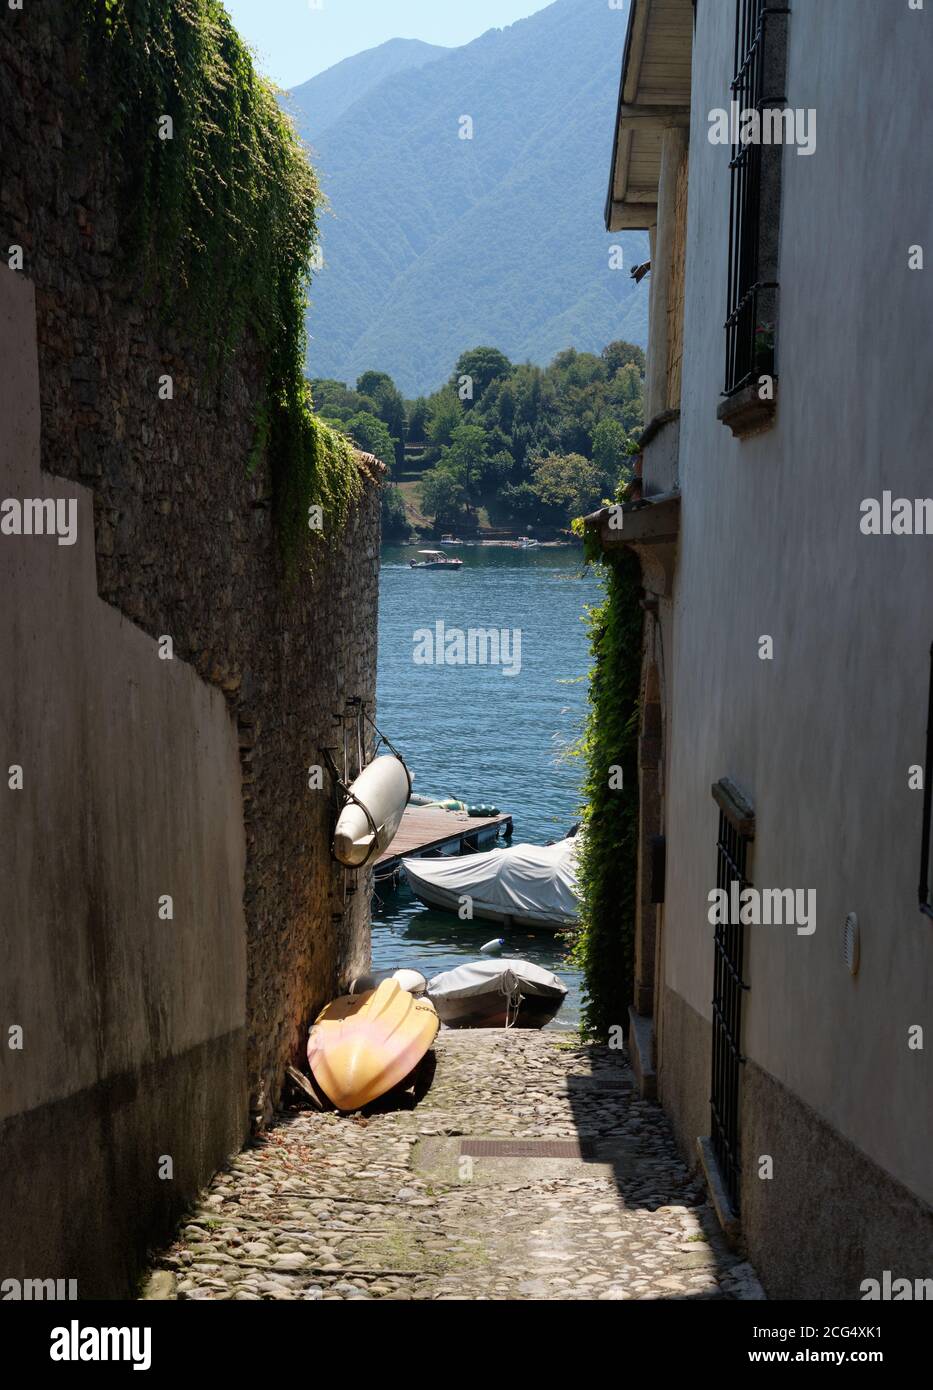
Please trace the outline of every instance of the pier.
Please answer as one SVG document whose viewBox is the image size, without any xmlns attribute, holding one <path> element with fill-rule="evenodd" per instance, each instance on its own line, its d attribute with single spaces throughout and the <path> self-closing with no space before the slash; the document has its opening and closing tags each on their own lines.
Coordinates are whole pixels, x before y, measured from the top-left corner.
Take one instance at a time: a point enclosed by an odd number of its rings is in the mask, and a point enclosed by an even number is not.
<svg viewBox="0 0 933 1390">
<path fill-rule="evenodd" d="M 508 838 L 512 833 L 512 815 L 499 814 L 492 817 L 471 817 L 464 813 L 437 808 L 408 805 L 405 810 L 398 830 L 391 844 L 375 862 L 376 880 L 383 880 L 398 872 L 402 857 L 420 857 L 473 852 L 491 848 L 499 837 Z"/>
</svg>

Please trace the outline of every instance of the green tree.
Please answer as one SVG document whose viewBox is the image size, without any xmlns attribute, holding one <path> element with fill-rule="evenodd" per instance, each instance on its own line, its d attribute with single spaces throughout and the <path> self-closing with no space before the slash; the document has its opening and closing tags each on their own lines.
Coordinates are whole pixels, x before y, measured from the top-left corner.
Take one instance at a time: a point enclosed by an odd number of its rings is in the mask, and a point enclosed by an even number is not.
<svg viewBox="0 0 933 1390">
<path fill-rule="evenodd" d="M 488 445 L 486 433 L 482 425 L 462 422 L 452 432 L 450 444 L 442 449 L 439 466 L 454 473 L 462 480 L 468 496 L 473 500 L 480 489 L 488 456 Z"/>
<path fill-rule="evenodd" d="M 592 459 L 602 476 L 608 492 L 614 492 L 616 483 L 629 456 L 628 448 L 629 437 L 623 425 L 610 416 L 605 416 L 599 423 L 594 431 L 592 447 Z"/>
<path fill-rule="evenodd" d="M 387 426 L 380 418 L 368 412 L 360 412 L 347 420 L 344 427 L 359 449 L 372 454 L 381 461 L 390 473 L 396 464 L 394 443 Z"/>
<path fill-rule="evenodd" d="M 310 384 L 314 406 L 319 413 L 329 418 L 346 421 L 353 415 L 364 411 L 377 414 L 375 403 L 372 399 L 348 388 L 344 383 L 329 379 L 313 379 Z"/>
<path fill-rule="evenodd" d="M 427 425 L 429 413 L 429 406 L 426 397 L 420 397 L 409 404 L 407 412 L 407 428 L 406 437 L 409 442 L 421 444 L 427 441 Z"/>
<path fill-rule="evenodd" d="M 439 523 L 452 524 L 459 520 L 467 510 L 467 492 L 463 482 L 456 473 L 440 467 L 435 467 L 425 474 L 421 482 L 419 490 L 422 509 L 426 515 L 432 517 Z"/>
<path fill-rule="evenodd" d="M 409 523 L 403 498 L 399 488 L 390 484 L 385 484 L 382 489 L 381 500 L 381 519 L 382 535 L 384 539 L 398 539 L 407 537 L 411 528 Z"/>
<path fill-rule="evenodd" d="M 557 354 L 548 370 L 560 383 L 563 388 L 588 386 L 594 382 L 606 380 L 609 374 L 605 361 L 599 356 L 589 353 L 581 353 L 571 348 Z"/>
<path fill-rule="evenodd" d="M 494 381 L 506 378 L 512 370 L 512 364 L 502 352 L 492 347 L 477 347 L 461 354 L 456 364 L 451 382 L 453 389 L 460 393 L 461 383 L 467 380 L 470 386 L 470 395 L 461 397 L 466 408 L 478 404 Z"/>
<path fill-rule="evenodd" d="M 506 450 L 501 450 L 485 459 L 482 465 L 481 484 L 484 492 L 495 490 L 504 485 L 511 477 L 515 468 L 515 462 L 511 454 Z"/>
<path fill-rule="evenodd" d="M 426 427 L 426 435 L 433 449 L 439 453 L 442 448 L 450 445 L 454 431 L 462 421 L 463 415 L 462 407 L 455 391 L 447 386 L 429 399 L 429 412 Z"/>
<path fill-rule="evenodd" d="M 567 525 L 576 517 L 594 510 L 600 505 L 604 491 L 604 480 L 596 464 L 578 454 L 552 455 L 536 459 L 533 463 L 532 487 L 538 498 L 543 512 L 549 520 Z"/>
<path fill-rule="evenodd" d="M 496 400 L 498 424 L 502 431 L 511 436 L 514 423 L 516 406 L 514 387 L 511 378 L 500 384 Z"/>
<path fill-rule="evenodd" d="M 406 436 L 406 415 L 403 397 L 388 374 L 371 370 L 362 374 L 357 381 L 357 392 L 371 399 L 375 405 L 375 412 L 386 425 L 393 440 L 396 454 L 396 462 L 400 468 L 404 458 L 404 444 Z"/>
<path fill-rule="evenodd" d="M 532 523 L 541 517 L 541 501 L 533 486 L 527 480 L 516 484 L 507 484 L 499 490 L 492 508 L 492 513 L 499 521 L 523 524 Z"/>
<path fill-rule="evenodd" d="M 646 369 L 646 359 L 644 350 L 640 347 L 622 340 L 615 340 L 603 348 L 601 355 L 606 364 L 610 377 L 615 376 L 620 369 L 630 363 L 634 364 L 639 375 L 644 376 Z"/>
</svg>

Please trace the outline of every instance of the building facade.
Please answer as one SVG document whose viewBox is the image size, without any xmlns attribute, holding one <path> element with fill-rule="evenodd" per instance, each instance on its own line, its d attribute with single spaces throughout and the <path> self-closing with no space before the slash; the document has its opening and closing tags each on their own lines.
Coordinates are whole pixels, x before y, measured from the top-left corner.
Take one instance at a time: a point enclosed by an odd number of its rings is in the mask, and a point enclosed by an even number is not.
<svg viewBox="0 0 933 1390">
<path fill-rule="evenodd" d="M 684 1153 L 703 1166 L 723 1227 L 746 1248 L 772 1298 L 862 1298 L 864 1280 L 933 1275 L 933 1115 L 929 1034 L 933 938 L 927 893 L 932 765 L 928 728 L 933 603 L 933 501 L 923 405 L 929 393 L 930 254 L 933 153 L 922 133 L 933 49 L 933 12 L 903 0 L 631 0 L 606 216 L 608 229 L 647 228 L 652 260 L 646 420 L 636 483 L 624 504 L 587 519 L 606 549 L 631 545 L 642 559 L 645 621 L 640 772 L 641 815 L 635 997 L 629 1043 L 644 1095 L 656 1094 L 672 1116 Z"/>
</svg>

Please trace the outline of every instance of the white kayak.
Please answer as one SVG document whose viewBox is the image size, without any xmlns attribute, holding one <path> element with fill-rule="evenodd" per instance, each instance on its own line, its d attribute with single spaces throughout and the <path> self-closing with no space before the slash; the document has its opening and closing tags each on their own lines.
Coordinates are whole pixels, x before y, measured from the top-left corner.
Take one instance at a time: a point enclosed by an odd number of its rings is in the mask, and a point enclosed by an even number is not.
<svg viewBox="0 0 933 1390">
<path fill-rule="evenodd" d="M 472 918 L 501 923 L 508 926 L 558 930 L 574 927 L 578 919 L 576 861 L 577 838 L 568 838 L 550 846 L 524 844 L 485 853 L 434 858 L 404 858 L 402 862 L 410 888 L 426 905 L 458 913 L 468 899 Z"/>
<path fill-rule="evenodd" d="M 346 802 L 339 816 L 334 834 L 333 853 L 338 862 L 351 867 L 359 867 L 372 862 L 392 841 L 400 824 L 411 789 L 411 780 L 404 762 L 393 754 L 374 758 L 350 787 L 352 798 Z"/>
</svg>

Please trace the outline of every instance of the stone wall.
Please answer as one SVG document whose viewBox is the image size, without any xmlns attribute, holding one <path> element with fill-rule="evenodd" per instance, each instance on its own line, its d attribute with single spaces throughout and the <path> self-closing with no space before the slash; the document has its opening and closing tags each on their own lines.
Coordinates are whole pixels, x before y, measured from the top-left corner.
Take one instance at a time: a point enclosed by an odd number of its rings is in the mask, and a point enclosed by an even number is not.
<svg viewBox="0 0 933 1390">
<path fill-rule="evenodd" d="M 344 533 L 321 544 L 311 573 L 287 580 L 272 515 L 269 473 L 264 459 L 249 471 L 264 366 L 247 343 L 219 374 L 208 371 L 206 348 L 161 313 L 122 244 L 118 181 L 106 140 L 108 97 L 81 82 L 77 23 L 71 6 L 33 0 L 21 11 L 0 11 L 0 102 L 5 130 L 0 161 L 0 248 L 22 246 L 22 275 L 34 286 L 43 470 L 92 489 L 98 593 L 151 638 L 172 637 L 175 667 L 184 664 L 223 696 L 242 770 L 242 804 L 236 808 L 245 832 L 246 1040 L 249 1104 L 255 1123 L 269 1119 L 287 1065 L 300 1048 L 309 1014 L 333 994 L 342 977 L 367 963 L 368 894 L 364 880 L 350 896 L 330 857 L 331 807 L 328 791 L 309 790 L 308 768 L 321 761 L 319 748 L 334 741 L 335 717 L 350 698 L 374 699 L 379 525 L 378 482 L 373 461 L 359 460 L 365 476 L 363 495 Z M 141 854 L 146 854 L 151 809 L 141 800 L 128 808 Z M 160 378 L 172 377 L 172 399 L 160 399 Z M 25 344 L 6 341 L 2 357 L 23 352 Z M 95 655 L 103 667 L 112 659 L 105 645 Z M 189 781 L 197 780 L 199 753 L 194 751 Z M 188 795 L 188 778 L 176 789 L 180 803 Z"/>
</svg>

